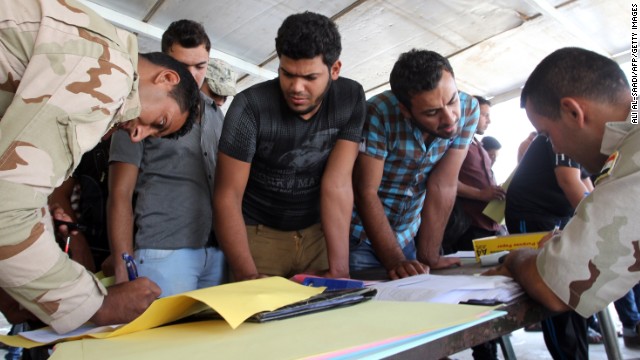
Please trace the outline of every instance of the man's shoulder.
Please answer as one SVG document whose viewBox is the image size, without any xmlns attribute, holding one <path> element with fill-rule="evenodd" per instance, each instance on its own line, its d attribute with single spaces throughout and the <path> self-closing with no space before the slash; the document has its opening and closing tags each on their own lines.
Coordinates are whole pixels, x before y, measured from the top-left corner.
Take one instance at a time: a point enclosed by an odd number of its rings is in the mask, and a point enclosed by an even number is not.
<svg viewBox="0 0 640 360">
<path fill-rule="evenodd" d="M 459 95 L 461 110 L 463 114 L 472 111 L 479 106 L 479 104 L 476 98 L 462 91 L 459 91 Z"/>
<path fill-rule="evenodd" d="M 358 90 L 358 91 L 363 89 L 362 85 L 358 82 L 349 78 L 342 77 L 338 77 L 338 79 L 334 81 L 334 83 L 338 88 L 349 89 Z"/>
<path fill-rule="evenodd" d="M 331 98 L 335 99 L 335 104 L 339 104 L 339 106 L 344 106 L 348 105 L 353 106 L 364 105 L 364 91 L 362 85 L 356 81 L 347 78 L 339 77 L 338 79 L 332 82 L 329 92 Z"/>
<path fill-rule="evenodd" d="M 367 106 L 374 107 L 382 109 L 386 111 L 398 107 L 399 103 L 398 99 L 395 95 L 391 90 L 387 90 L 371 97 L 367 101 Z"/>
</svg>

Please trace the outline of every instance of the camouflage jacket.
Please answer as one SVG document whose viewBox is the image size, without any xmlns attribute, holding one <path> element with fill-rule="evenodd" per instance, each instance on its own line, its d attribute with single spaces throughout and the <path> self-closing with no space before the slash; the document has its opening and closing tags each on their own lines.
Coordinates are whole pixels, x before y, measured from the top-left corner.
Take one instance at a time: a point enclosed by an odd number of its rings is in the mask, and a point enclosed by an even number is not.
<svg viewBox="0 0 640 360">
<path fill-rule="evenodd" d="M 537 268 L 544 281 L 558 297 L 581 315 L 587 317 L 600 310 L 621 297 L 640 281 L 640 127 L 627 122 L 607 122 L 601 152 L 610 156 L 597 180 L 594 191 L 582 201 L 576 210 L 575 215 L 560 235 L 551 239 L 538 255 Z"/>
<path fill-rule="evenodd" d="M 77 166 L 83 153 L 94 147 L 112 124 L 138 116 L 140 108 L 137 90 L 137 40 L 131 33 L 118 29 L 87 8 L 71 0 L 0 0 L 0 286 L 23 306 L 59 332 L 66 332 L 74 329 L 89 319 L 101 306 L 106 290 L 92 275 L 62 252 L 55 241 L 51 220 L 47 207 L 47 197 Z"/>
</svg>

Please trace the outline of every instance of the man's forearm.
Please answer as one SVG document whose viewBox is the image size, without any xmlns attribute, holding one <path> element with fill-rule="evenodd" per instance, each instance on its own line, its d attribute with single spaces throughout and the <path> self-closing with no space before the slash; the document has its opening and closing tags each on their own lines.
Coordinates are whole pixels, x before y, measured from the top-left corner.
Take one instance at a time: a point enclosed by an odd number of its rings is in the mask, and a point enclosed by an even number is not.
<svg viewBox="0 0 640 360">
<path fill-rule="evenodd" d="M 332 276 L 341 277 L 349 277 L 349 250 L 350 224 L 353 207 L 353 192 L 351 186 L 326 190 L 321 197 L 321 218 L 322 226 L 326 241 L 329 266 L 329 270 Z"/>
<path fill-rule="evenodd" d="M 419 232 L 419 238 L 417 242 L 417 256 L 419 260 L 433 267 L 440 259 L 440 251 L 445 227 L 453 205 L 453 199 L 455 196 L 455 190 L 449 192 L 454 195 L 447 197 L 447 193 L 442 193 L 425 199 L 425 204 L 422 213 L 422 221 Z"/>
<path fill-rule="evenodd" d="M 516 282 L 518 282 L 530 296 L 551 310 L 558 312 L 570 310 L 570 308 L 556 296 L 553 292 L 544 282 L 537 269 L 536 261 L 537 261 L 538 250 L 530 249 L 519 249 L 510 253 L 505 260 L 504 266 L 505 266 Z"/>
<path fill-rule="evenodd" d="M 131 199 L 119 198 L 115 193 L 109 197 L 107 209 L 107 225 L 110 250 L 113 257 L 113 263 L 116 280 L 116 283 L 125 281 L 127 278 L 126 268 L 124 263 L 121 259 L 122 254 L 126 252 L 133 255 L 133 240 L 134 236 L 133 231 L 133 208 L 131 203 Z"/>
<path fill-rule="evenodd" d="M 246 228 L 241 208 L 241 204 L 234 202 L 230 203 L 221 198 L 214 201 L 215 220 L 214 223 L 217 239 L 233 274 L 234 280 L 238 281 L 255 278 L 259 275 L 250 250 Z"/>
</svg>

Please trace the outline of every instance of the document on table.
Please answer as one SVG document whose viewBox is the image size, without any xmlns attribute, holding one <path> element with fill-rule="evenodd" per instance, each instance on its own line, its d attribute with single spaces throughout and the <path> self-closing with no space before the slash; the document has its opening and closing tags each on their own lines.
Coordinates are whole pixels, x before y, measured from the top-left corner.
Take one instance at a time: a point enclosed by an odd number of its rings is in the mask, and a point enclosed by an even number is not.
<svg viewBox="0 0 640 360">
<path fill-rule="evenodd" d="M 265 278 L 233 283 L 195 290 L 158 299 L 141 315 L 130 323 L 121 326 L 114 330 L 110 328 L 98 328 L 88 325 L 78 331 L 67 334 L 58 335 L 49 327 L 33 332 L 21 333 L 17 336 L 0 336 L 0 342 L 12 346 L 28 348 L 62 340 L 82 337 L 107 338 L 145 330 L 167 324 L 210 308 L 216 311 L 233 330 L 254 314 L 264 311 L 270 311 L 306 299 L 323 292 L 324 288 L 307 287 L 280 277 Z"/>
<path fill-rule="evenodd" d="M 495 300 L 499 302 L 507 302 L 516 298 L 524 293 L 523 289 L 511 278 L 502 276 L 456 275 L 441 275 L 423 274 L 377 284 L 370 286 L 378 290 L 375 300 L 406 301 L 420 301 L 455 304 L 462 301 L 475 300 Z"/>
<path fill-rule="evenodd" d="M 91 338 L 57 344 L 51 360 L 113 360 L 137 360 L 141 359 L 170 360 L 187 356 L 191 358 L 235 360 L 256 359 L 306 359 L 313 357 L 328 359 L 362 358 L 379 359 L 474 325 L 507 314 L 491 307 L 418 302 L 369 301 L 358 305 L 345 307 L 330 311 L 261 324 L 245 323 L 234 331 L 225 322 L 217 320 L 183 323 L 160 327 L 112 338 L 106 341 Z"/>
</svg>

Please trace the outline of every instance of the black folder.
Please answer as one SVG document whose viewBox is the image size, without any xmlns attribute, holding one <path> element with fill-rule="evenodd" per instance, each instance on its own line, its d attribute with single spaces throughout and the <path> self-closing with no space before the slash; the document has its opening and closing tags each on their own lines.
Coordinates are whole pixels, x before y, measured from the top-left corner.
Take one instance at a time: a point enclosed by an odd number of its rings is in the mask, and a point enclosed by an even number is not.
<svg viewBox="0 0 640 360">
<path fill-rule="evenodd" d="M 311 297 L 305 300 L 294 303 L 274 310 L 261 312 L 254 315 L 247 320 L 260 323 L 302 315 L 355 304 L 369 300 L 375 296 L 377 290 L 372 288 L 358 288 L 356 289 L 350 289 L 327 291 Z"/>
</svg>

